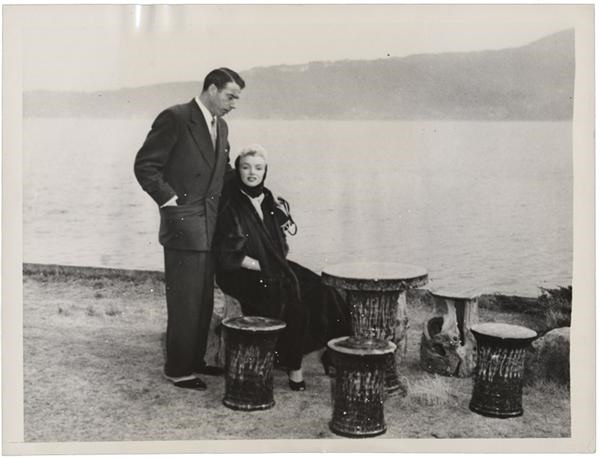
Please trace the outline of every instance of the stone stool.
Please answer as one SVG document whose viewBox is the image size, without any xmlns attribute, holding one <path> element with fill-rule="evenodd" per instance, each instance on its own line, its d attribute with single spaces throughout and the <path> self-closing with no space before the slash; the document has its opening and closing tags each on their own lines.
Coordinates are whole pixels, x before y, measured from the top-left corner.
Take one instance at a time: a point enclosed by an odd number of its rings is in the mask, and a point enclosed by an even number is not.
<svg viewBox="0 0 600 458">
<path fill-rule="evenodd" d="M 522 416 L 523 412 L 522 403 L 522 391 L 526 349 L 537 336 L 536 332 L 525 327 L 500 323 L 484 323 L 473 326 L 471 330 L 476 338 L 477 346 L 477 363 L 475 371 L 472 397 L 469 407 L 472 411 L 485 416 L 502 418 Z"/>
<path fill-rule="evenodd" d="M 235 410 L 263 410 L 271 408 L 275 403 L 273 396 L 273 364 L 275 348 L 279 332 L 287 326 L 283 321 L 268 318 L 252 316 L 226 318 L 223 322 L 225 334 L 226 364 L 224 405 Z"/>
<path fill-rule="evenodd" d="M 427 371 L 447 376 L 469 377 L 475 368 L 475 352 L 476 344 L 475 339 L 470 330 L 472 326 L 478 322 L 478 295 L 443 290 L 431 291 L 434 301 L 434 312 L 437 316 L 425 322 L 420 347 L 420 358 L 421 366 Z"/>
<path fill-rule="evenodd" d="M 384 387 L 386 360 L 396 350 L 396 345 L 384 339 L 373 339 L 355 336 L 332 339 L 328 343 L 328 347 L 336 372 L 333 393 L 333 417 L 330 423 L 330 429 L 336 434 L 348 437 L 371 437 L 385 433 L 386 429 L 383 407 L 386 394 Z"/>
</svg>

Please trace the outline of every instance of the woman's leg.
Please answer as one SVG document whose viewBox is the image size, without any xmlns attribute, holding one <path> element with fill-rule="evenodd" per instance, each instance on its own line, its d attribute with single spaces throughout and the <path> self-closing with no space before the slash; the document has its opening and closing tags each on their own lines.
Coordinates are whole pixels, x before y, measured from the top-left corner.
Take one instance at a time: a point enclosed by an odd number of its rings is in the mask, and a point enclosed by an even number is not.
<svg viewBox="0 0 600 458">
<path fill-rule="evenodd" d="M 347 303 L 339 292 L 334 288 L 324 285 L 323 284 L 324 307 L 328 314 L 326 335 L 328 340 L 338 337 L 351 335 L 351 318 L 350 309 Z"/>
<path fill-rule="evenodd" d="M 290 302 L 285 308 L 283 315 L 283 319 L 286 324 L 286 328 L 282 332 L 278 345 L 278 351 L 280 355 L 281 361 L 287 368 L 290 371 L 300 370 L 303 356 L 303 339 L 307 331 L 308 321 L 308 315 L 300 303 L 296 302 Z"/>
<path fill-rule="evenodd" d="M 308 322 L 305 335 L 303 337 L 303 351 L 305 355 L 325 346 L 327 341 L 326 336 L 327 325 L 328 326 L 326 309 L 324 308 L 323 291 L 321 285 L 321 278 L 316 274 L 310 270 L 290 260 L 289 264 L 296 276 L 299 284 L 301 305 L 308 315 Z"/>
<path fill-rule="evenodd" d="M 338 291 L 322 283 L 321 277 L 310 270 L 290 260 L 289 264 L 298 278 L 302 305 L 309 315 L 308 327 L 304 340 L 304 353 L 306 354 L 324 347 L 330 339 L 351 334 L 350 323 L 350 312 L 347 304 Z"/>
</svg>

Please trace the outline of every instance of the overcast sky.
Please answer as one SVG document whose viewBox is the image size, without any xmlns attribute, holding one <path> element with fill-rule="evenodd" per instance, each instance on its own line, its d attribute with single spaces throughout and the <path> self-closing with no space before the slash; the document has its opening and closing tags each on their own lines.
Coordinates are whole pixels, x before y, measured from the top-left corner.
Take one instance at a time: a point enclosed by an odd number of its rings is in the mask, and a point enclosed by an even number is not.
<svg viewBox="0 0 600 458">
<path fill-rule="evenodd" d="M 18 6 L 6 19 L 23 25 L 23 89 L 83 90 L 87 91 L 138 86 L 163 82 L 199 80 L 212 68 L 226 65 L 240 72 L 256 66 L 305 63 L 318 60 L 371 59 L 406 56 L 412 54 L 499 49 L 524 45 L 552 33 L 575 26 L 574 5 L 491 6 L 424 5 L 287 5 L 279 6 L 261 5 L 97 5 L 43 6 Z"/>
</svg>

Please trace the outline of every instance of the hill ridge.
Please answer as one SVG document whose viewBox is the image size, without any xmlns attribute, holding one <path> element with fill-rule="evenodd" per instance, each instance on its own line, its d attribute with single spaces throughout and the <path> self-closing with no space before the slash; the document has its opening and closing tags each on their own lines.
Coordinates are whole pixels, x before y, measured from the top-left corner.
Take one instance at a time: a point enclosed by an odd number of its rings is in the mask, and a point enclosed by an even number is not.
<svg viewBox="0 0 600 458">
<path fill-rule="evenodd" d="M 467 52 L 425 53 L 368 60 L 347 59 L 332 61 L 315 61 L 301 64 L 254 67 L 241 73 L 248 83 L 236 113 L 236 117 L 262 119 L 405 119 L 504 120 L 563 120 L 572 118 L 575 62 L 574 47 L 574 29 L 554 33 L 521 47 Z M 165 83 L 106 91 L 78 92 L 33 91 L 24 93 L 24 116 L 50 117 L 69 116 L 110 118 L 153 117 L 165 107 L 191 100 L 201 89 L 199 81 L 165 82 Z"/>
</svg>

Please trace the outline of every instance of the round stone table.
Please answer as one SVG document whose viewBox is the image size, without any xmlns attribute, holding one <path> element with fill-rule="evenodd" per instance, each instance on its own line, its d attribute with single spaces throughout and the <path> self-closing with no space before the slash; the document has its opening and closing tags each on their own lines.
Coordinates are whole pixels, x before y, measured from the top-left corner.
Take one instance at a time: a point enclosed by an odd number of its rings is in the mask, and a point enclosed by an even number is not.
<svg viewBox="0 0 600 458">
<path fill-rule="evenodd" d="M 352 335 L 372 339 L 384 339 L 397 345 L 401 342 L 405 342 L 408 323 L 406 307 L 406 292 L 408 288 L 425 285 L 428 280 L 428 274 L 425 268 L 408 264 L 376 262 L 368 263 L 346 263 L 328 266 L 322 270 L 322 279 L 325 284 L 345 291 L 347 301 L 351 311 Z M 400 389 L 401 385 L 397 370 L 396 356 L 398 352 L 395 350 L 387 359 L 385 382 L 385 387 L 388 393 L 394 392 Z"/>
</svg>

